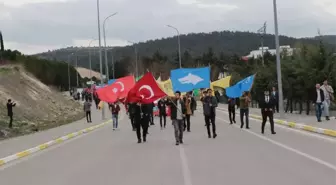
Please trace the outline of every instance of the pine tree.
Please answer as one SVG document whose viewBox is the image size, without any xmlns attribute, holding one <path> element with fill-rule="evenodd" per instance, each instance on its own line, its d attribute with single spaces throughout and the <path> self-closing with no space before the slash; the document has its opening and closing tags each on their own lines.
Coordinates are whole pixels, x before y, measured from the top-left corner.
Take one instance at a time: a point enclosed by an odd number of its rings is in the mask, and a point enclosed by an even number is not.
<svg viewBox="0 0 336 185">
<path fill-rule="evenodd" d="M 3 37 L 1 31 L 0 32 L 0 51 L 3 52 L 4 52 L 4 46 Z"/>
</svg>

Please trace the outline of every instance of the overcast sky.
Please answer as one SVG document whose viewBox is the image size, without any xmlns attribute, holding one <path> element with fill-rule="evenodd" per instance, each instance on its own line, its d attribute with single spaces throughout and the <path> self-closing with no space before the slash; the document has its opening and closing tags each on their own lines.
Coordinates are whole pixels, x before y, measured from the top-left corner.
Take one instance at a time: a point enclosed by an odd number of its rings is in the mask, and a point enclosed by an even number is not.
<svg viewBox="0 0 336 185">
<path fill-rule="evenodd" d="M 110 18 L 106 25 L 108 45 L 114 46 L 127 44 L 127 39 L 136 42 L 165 37 L 173 36 L 176 32 L 164 25 L 170 24 L 178 28 L 182 34 L 193 32 L 206 32 L 226 30 L 257 31 L 266 20 L 268 24 L 267 33 L 274 33 L 273 10 L 272 0 L 100 0 L 101 23 L 108 15 L 118 12 L 116 16 Z M 5 37 L 5 48 L 16 49 L 26 54 L 36 53 L 68 46 L 87 46 L 91 39 L 98 38 L 96 0 L 0 0 L 0 29 Z M 297 37 L 315 36 L 319 27 L 322 34 L 336 34 L 336 0 L 278 0 L 278 8 L 279 30 L 280 34 Z M 98 45 L 97 41 L 91 45 Z"/>
</svg>

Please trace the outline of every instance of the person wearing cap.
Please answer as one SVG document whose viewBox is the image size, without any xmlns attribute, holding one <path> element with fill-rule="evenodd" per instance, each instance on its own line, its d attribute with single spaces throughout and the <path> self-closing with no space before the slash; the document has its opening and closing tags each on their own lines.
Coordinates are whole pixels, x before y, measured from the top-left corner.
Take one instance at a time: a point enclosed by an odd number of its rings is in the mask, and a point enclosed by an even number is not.
<svg viewBox="0 0 336 185">
<path fill-rule="evenodd" d="M 176 91 L 175 93 L 175 97 L 171 99 L 167 102 L 167 105 L 169 105 L 171 110 L 171 117 L 172 123 L 174 127 L 174 132 L 176 143 L 176 145 L 183 144 L 183 137 L 184 127 L 184 123 L 183 121 L 186 113 L 186 109 L 185 104 L 183 101 L 183 98 L 180 91 Z"/>
<path fill-rule="evenodd" d="M 276 132 L 274 130 L 274 119 L 273 121 L 274 109 L 273 111 L 274 106 L 276 103 L 274 99 L 270 96 L 269 90 L 265 90 L 264 93 L 264 95 L 259 102 L 259 105 L 261 109 L 262 119 L 261 133 L 264 134 L 265 125 L 266 125 L 267 118 L 268 116 L 271 128 L 271 132 L 272 134 L 276 134 Z"/>
</svg>

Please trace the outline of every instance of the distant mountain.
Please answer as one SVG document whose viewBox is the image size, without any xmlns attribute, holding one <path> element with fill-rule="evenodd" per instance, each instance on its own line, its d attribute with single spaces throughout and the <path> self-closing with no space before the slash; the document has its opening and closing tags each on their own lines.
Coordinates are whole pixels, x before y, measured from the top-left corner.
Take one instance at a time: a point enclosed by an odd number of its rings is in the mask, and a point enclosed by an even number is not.
<svg viewBox="0 0 336 185">
<path fill-rule="evenodd" d="M 211 47 L 214 53 L 218 55 L 220 54 L 228 56 L 236 55 L 241 56 L 247 55 L 250 51 L 258 49 L 260 47 L 261 35 L 249 32 L 239 32 L 223 31 L 219 32 L 215 31 L 210 33 L 192 33 L 180 36 L 181 44 L 181 53 L 188 51 L 192 57 L 200 56 Z M 94 70 L 99 62 L 99 59 L 97 47 L 89 48 L 84 47 L 78 48 L 74 47 L 70 47 L 37 54 L 35 55 L 45 59 L 67 61 L 69 55 L 74 51 L 78 57 L 78 66 L 89 68 L 89 51 L 91 48 L 92 54 L 92 66 Z M 152 56 L 157 51 L 158 51 L 169 59 L 173 59 L 177 57 L 177 37 L 169 37 L 171 38 L 156 39 L 138 43 L 135 46 L 137 47 L 139 58 L 147 56 Z M 320 36 L 312 38 L 296 38 L 284 36 L 280 36 L 280 45 L 289 45 L 294 48 L 297 43 L 311 44 L 315 45 L 319 43 L 320 39 L 328 45 L 335 45 L 336 35 L 330 35 L 328 36 Z M 113 51 L 115 61 L 125 58 L 134 58 L 134 46 L 126 46 L 124 47 L 116 47 L 108 51 L 109 62 L 111 61 L 112 53 Z M 274 35 L 267 34 L 263 36 L 265 47 L 275 48 L 275 44 Z M 74 61 L 74 57 L 72 57 L 72 61 Z"/>
<path fill-rule="evenodd" d="M 329 44 L 332 45 L 336 46 L 336 35 L 325 35 L 321 36 L 317 36 L 314 38 L 318 40 L 320 39 L 324 42 Z"/>
</svg>

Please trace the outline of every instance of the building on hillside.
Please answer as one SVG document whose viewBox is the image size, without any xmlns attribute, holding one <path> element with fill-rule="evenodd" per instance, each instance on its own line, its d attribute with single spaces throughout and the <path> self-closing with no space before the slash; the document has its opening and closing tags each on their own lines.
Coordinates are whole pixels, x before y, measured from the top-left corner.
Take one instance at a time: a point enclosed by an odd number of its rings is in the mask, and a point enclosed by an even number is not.
<svg viewBox="0 0 336 185">
<path fill-rule="evenodd" d="M 251 51 L 249 55 L 243 57 L 248 58 L 257 58 L 262 57 L 262 49 L 264 49 L 264 55 L 267 51 L 268 52 L 272 55 L 276 55 L 276 49 L 269 49 L 269 47 L 260 47 L 258 48 L 260 49 Z M 286 55 L 289 56 L 293 55 L 293 53 L 295 49 L 296 48 L 292 48 L 288 45 L 284 45 L 286 46 L 280 46 L 280 54 L 282 54 L 286 52 Z"/>
<path fill-rule="evenodd" d="M 75 68 L 79 74 L 81 78 L 86 78 L 90 79 L 92 74 L 92 77 L 94 77 L 99 80 L 101 80 L 101 77 L 100 73 L 95 71 L 91 70 L 91 74 L 90 75 L 90 70 L 82 67 L 79 67 Z M 104 74 L 103 77 L 104 80 L 106 78 Z"/>
</svg>

